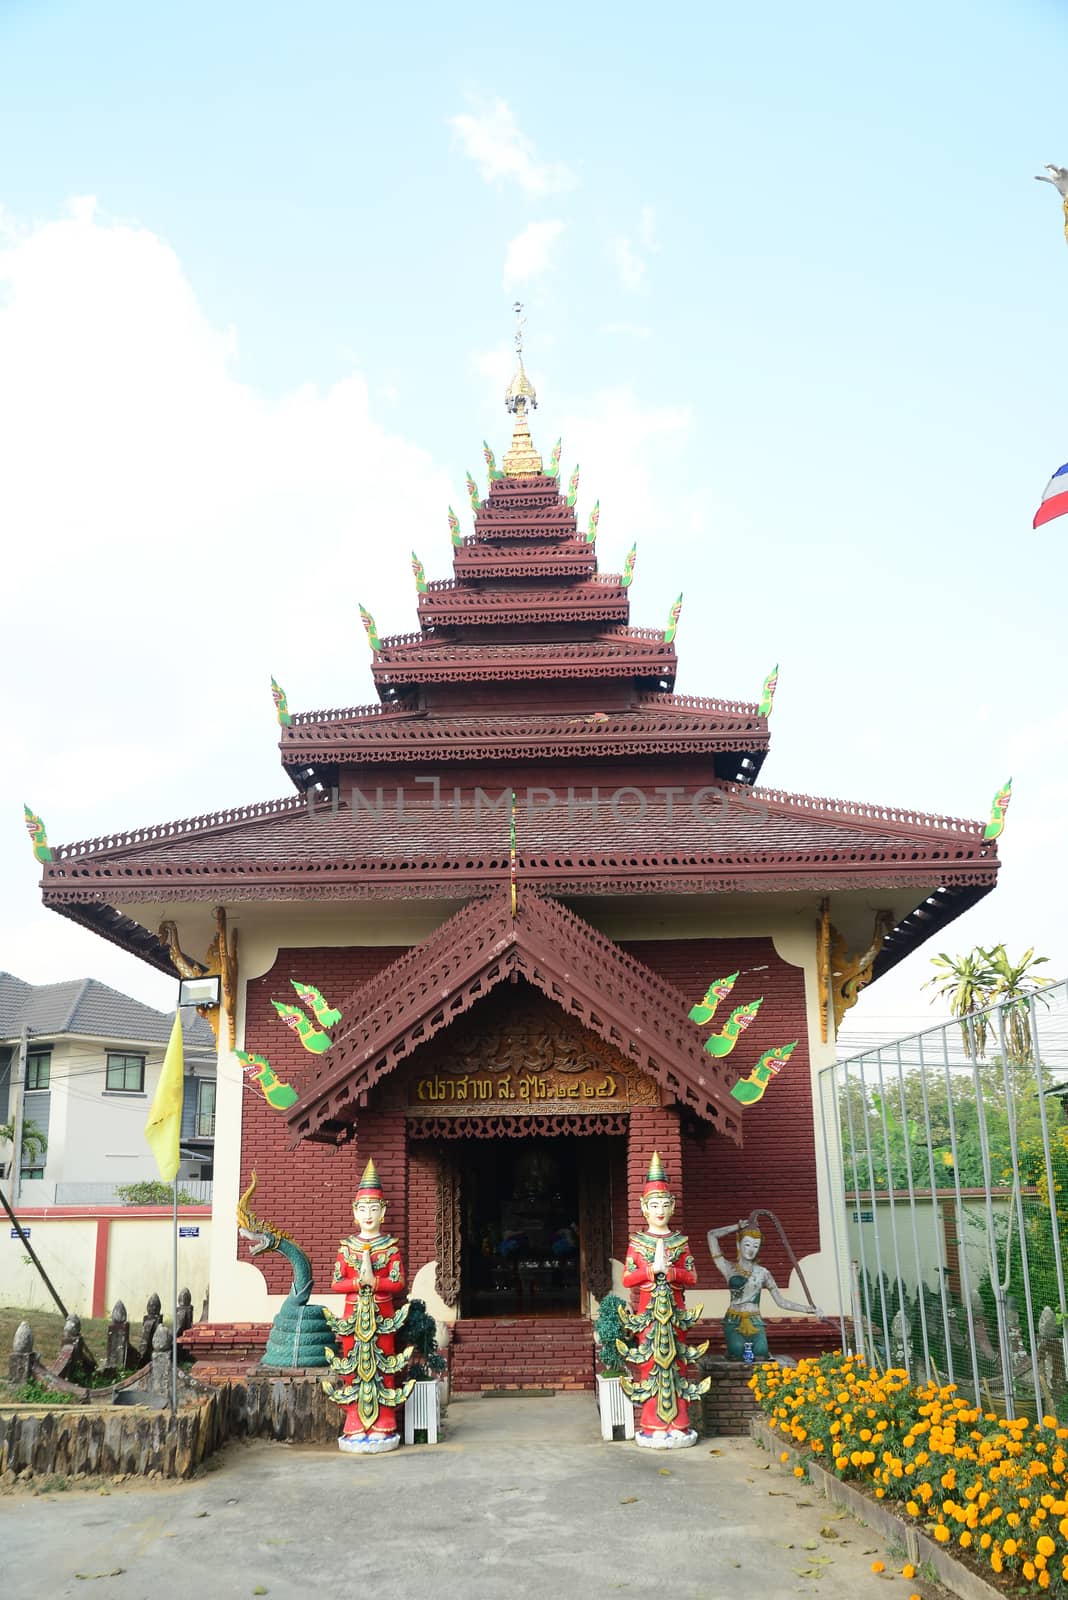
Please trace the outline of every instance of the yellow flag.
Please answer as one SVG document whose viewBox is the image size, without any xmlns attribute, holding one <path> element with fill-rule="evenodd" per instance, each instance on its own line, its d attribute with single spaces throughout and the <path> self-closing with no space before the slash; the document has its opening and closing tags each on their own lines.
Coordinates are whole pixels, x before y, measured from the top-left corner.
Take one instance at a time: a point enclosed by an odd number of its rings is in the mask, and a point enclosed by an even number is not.
<svg viewBox="0 0 1068 1600">
<path fill-rule="evenodd" d="M 183 1092 L 184 1060 L 180 1012 L 176 1009 L 175 1019 L 145 1130 L 145 1137 L 155 1157 L 163 1182 L 172 1182 L 176 1178 L 180 1157 L 179 1147 Z"/>
</svg>

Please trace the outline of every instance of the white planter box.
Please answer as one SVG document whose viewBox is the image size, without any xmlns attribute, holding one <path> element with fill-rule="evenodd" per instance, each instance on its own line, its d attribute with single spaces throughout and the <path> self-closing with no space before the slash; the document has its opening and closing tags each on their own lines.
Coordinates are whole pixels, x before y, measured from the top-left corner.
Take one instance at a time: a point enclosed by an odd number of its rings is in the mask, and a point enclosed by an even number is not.
<svg viewBox="0 0 1068 1600">
<path fill-rule="evenodd" d="M 427 1444 L 438 1443 L 439 1421 L 439 1389 L 437 1379 L 417 1381 L 404 1407 L 404 1443 L 413 1444 L 416 1430 L 425 1430 Z"/>
<path fill-rule="evenodd" d="M 624 1438 L 630 1440 L 634 1438 L 634 1408 L 623 1392 L 620 1377 L 605 1378 L 598 1374 L 596 1378 L 598 1405 L 600 1414 L 602 1439 L 613 1441 L 615 1428 L 622 1427 L 624 1431 Z"/>
</svg>

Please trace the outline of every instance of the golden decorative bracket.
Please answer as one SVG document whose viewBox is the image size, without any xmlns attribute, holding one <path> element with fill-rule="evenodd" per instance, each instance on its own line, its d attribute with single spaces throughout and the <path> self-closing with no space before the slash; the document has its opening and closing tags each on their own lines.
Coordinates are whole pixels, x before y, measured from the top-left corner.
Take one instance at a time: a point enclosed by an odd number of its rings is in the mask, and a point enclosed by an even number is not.
<svg viewBox="0 0 1068 1600">
<path fill-rule="evenodd" d="M 206 1019 L 212 1028 L 218 1048 L 221 1014 L 226 1016 L 229 1047 L 233 1051 L 236 1041 L 236 1000 L 238 973 L 237 958 L 237 930 L 231 933 L 228 941 L 225 907 L 215 907 L 216 933 L 209 946 L 203 963 L 188 957 L 179 946 L 176 923 L 164 920 L 158 930 L 158 938 L 167 949 L 173 964 L 181 977 L 220 976 L 221 1003 L 219 1007 L 197 1007 L 198 1014 Z"/>
<path fill-rule="evenodd" d="M 827 977 L 826 981 L 833 1005 L 834 1025 L 836 1035 L 847 1010 L 855 1004 L 861 991 L 871 979 L 873 964 L 882 948 L 885 938 L 895 925 L 892 911 L 885 909 L 875 913 L 871 943 L 862 953 L 851 954 L 842 937 L 827 918 L 827 928 L 829 936 L 829 953 L 826 967 Z M 826 1026 L 826 1011 L 824 1011 L 824 1039 Z"/>
</svg>

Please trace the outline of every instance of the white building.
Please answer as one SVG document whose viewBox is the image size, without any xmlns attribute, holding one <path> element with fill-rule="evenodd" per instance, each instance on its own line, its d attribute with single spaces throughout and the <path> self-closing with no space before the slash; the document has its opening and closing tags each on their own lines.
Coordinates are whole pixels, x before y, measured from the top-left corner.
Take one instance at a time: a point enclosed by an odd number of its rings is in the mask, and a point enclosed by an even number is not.
<svg viewBox="0 0 1068 1600">
<path fill-rule="evenodd" d="M 15 1173 L 13 1143 L 0 1141 L 0 1170 L 8 1192 L 25 1205 L 85 1205 L 117 1200 L 117 1186 L 159 1178 L 158 1170 L 143 1131 L 174 1019 L 91 978 L 38 986 L 0 972 L 0 1123 L 14 1124 L 20 1099 L 23 1116 L 47 1135 L 47 1150 L 37 1159 L 25 1157 Z M 193 1012 L 183 1010 L 185 1069 L 180 1178 L 197 1199 L 210 1199 L 214 1145 L 216 1054 L 211 1028 Z"/>
</svg>

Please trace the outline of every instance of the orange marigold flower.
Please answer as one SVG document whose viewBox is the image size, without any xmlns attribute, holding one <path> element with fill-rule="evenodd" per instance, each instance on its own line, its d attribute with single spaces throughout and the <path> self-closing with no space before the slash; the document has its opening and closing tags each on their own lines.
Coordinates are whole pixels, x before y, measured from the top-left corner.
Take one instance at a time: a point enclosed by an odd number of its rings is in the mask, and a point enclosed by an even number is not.
<svg viewBox="0 0 1068 1600">
<path fill-rule="evenodd" d="M 947 1526 L 940 1522 L 934 1529 L 934 1536 L 937 1542 L 942 1543 L 948 1542 L 950 1538 L 950 1532 Z"/>
<path fill-rule="evenodd" d="M 805 1470 L 803 1466 L 798 1465 L 793 1468 L 793 1475 L 797 1478 L 803 1478 L 805 1475 Z"/>
<path fill-rule="evenodd" d="M 1055 1542 L 1047 1535 L 1042 1535 L 1037 1542 L 1037 1548 L 1038 1552 L 1047 1558 L 1055 1553 Z"/>
<path fill-rule="evenodd" d="M 882 1573 L 885 1569 L 885 1563 L 879 1559 L 871 1564 L 871 1571 L 874 1573 Z"/>
<path fill-rule="evenodd" d="M 901 1570 L 901 1575 L 908 1580 L 915 1576 L 915 1568 L 913 1564 L 909 1563 L 904 1566 Z"/>
<path fill-rule="evenodd" d="M 1006 1555 L 1011 1556 L 1015 1554 L 1018 1547 L 1016 1540 L 1010 1537 L 1004 1541 L 1003 1550 Z"/>
</svg>

